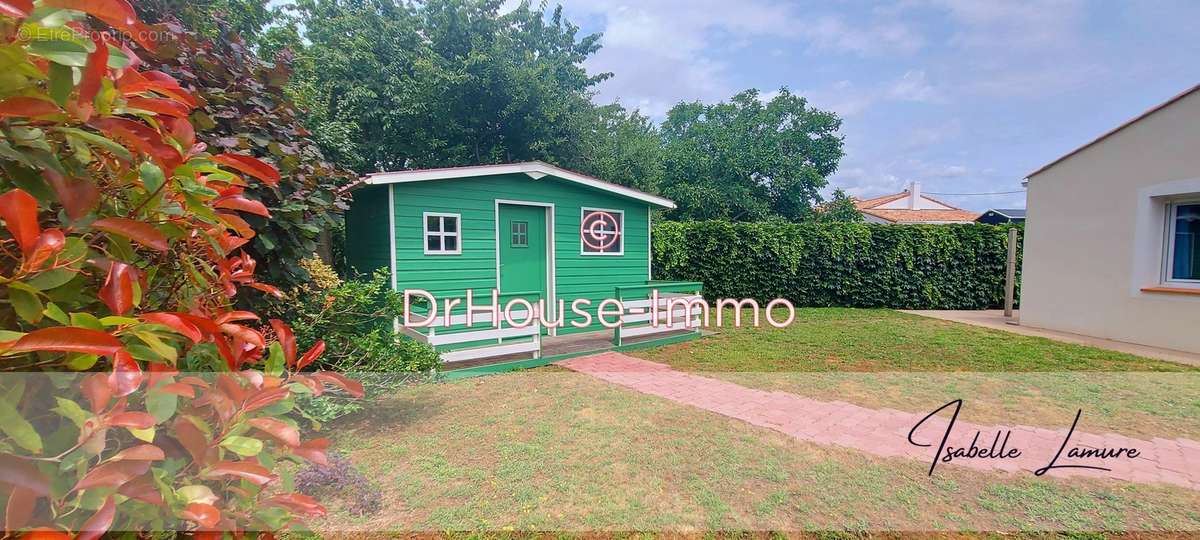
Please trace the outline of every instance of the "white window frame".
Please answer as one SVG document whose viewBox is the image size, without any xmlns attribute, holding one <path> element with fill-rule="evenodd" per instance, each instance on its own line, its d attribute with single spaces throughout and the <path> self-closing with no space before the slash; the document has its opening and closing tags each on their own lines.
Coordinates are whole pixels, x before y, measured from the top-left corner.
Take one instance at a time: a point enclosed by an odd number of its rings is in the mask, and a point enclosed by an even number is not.
<svg viewBox="0 0 1200 540">
<path fill-rule="evenodd" d="M 580 212 L 581 227 L 585 215 L 587 211 L 601 211 L 620 215 L 619 250 L 615 252 L 586 252 L 582 236 L 582 229 L 579 230 L 580 252 L 581 256 L 624 256 L 624 242 L 626 237 L 625 224 L 626 226 L 624 211 L 612 209 L 591 207 L 581 207 Z"/>
<path fill-rule="evenodd" d="M 1176 278 L 1172 277 L 1175 256 L 1177 215 L 1180 206 L 1189 205 L 1200 205 L 1200 199 L 1194 198 L 1181 198 L 1167 203 L 1164 245 L 1164 258 L 1162 266 L 1162 283 L 1174 286 L 1182 286 L 1188 288 L 1200 288 L 1200 280 Z"/>
<path fill-rule="evenodd" d="M 423 233 L 421 238 L 424 255 L 460 255 L 462 252 L 462 225 L 461 214 L 455 213 L 429 212 L 422 213 L 422 229 Z M 428 240 L 431 235 L 435 235 L 440 238 L 443 249 L 439 250 L 430 250 Z M 445 218 L 454 218 L 456 222 L 456 231 L 451 233 L 445 231 Z M 440 231 L 430 231 L 428 227 L 430 217 L 439 217 Z M 456 238 L 456 249 L 452 250 L 445 250 L 445 238 L 452 236 Z"/>
</svg>

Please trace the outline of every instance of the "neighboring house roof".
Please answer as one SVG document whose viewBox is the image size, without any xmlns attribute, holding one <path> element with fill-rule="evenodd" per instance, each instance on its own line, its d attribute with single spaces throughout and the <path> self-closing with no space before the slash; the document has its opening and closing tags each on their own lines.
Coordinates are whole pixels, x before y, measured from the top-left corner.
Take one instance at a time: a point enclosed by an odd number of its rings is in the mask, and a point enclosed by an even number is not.
<svg viewBox="0 0 1200 540">
<path fill-rule="evenodd" d="M 1011 219 L 1025 219 L 1026 215 L 1026 209 L 990 209 L 984 213 L 992 212 Z"/>
<path fill-rule="evenodd" d="M 442 168 L 373 173 L 366 175 L 360 182 L 369 185 L 376 185 L 465 178 L 506 174 L 524 174 L 536 180 L 546 176 L 550 176 L 628 198 L 671 209 L 676 208 L 675 203 L 668 199 L 571 171 L 539 161 L 515 163 Z"/>
<path fill-rule="evenodd" d="M 950 210 L 906 210 L 892 209 L 888 210 L 870 209 L 861 210 L 864 214 L 868 214 L 893 223 L 965 223 L 972 222 L 979 217 L 979 213 L 960 209 Z"/>
<path fill-rule="evenodd" d="M 908 192 L 906 191 L 901 193 L 877 197 L 871 199 L 861 200 L 854 198 L 855 206 L 861 210 L 871 208 L 901 199 L 907 196 Z"/>
<path fill-rule="evenodd" d="M 883 208 L 891 203 L 910 197 L 910 190 L 904 192 L 862 200 L 855 200 L 855 205 L 862 213 L 890 223 L 965 223 L 972 222 L 981 214 L 961 209 L 924 195 L 917 197 L 933 203 L 944 208 L 935 209 L 925 208 Z"/>
<path fill-rule="evenodd" d="M 1088 148 L 1098 143 L 1112 135 L 1134 124 L 1148 116 L 1182 99 L 1187 96 L 1200 90 L 1200 85 L 1199 83 L 1162 103 L 1149 109 L 1099 136 L 1030 173 L 1026 175 L 1027 179 L 1043 172 L 1063 161 Z"/>
</svg>

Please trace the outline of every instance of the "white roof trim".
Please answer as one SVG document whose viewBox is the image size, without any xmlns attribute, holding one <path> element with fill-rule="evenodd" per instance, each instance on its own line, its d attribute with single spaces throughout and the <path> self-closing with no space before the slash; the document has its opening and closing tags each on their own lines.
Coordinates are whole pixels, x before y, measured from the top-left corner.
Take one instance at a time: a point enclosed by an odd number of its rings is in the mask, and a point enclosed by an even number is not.
<svg viewBox="0 0 1200 540">
<path fill-rule="evenodd" d="M 587 176 L 538 161 L 511 164 L 485 165 L 406 171 L 371 173 L 364 178 L 365 184 L 376 185 L 415 182 L 508 174 L 524 174 L 536 180 L 547 175 L 669 209 L 677 208 L 675 203 L 668 199 Z"/>
</svg>

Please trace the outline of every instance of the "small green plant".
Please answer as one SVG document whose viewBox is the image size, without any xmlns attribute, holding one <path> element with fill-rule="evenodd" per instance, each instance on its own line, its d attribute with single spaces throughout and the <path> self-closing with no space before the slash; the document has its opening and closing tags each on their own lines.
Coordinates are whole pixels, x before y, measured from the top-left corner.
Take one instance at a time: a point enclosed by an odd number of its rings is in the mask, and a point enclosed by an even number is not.
<svg viewBox="0 0 1200 540">
<path fill-rule="evenodd" d="M 298 342 L 304 347 L 322 340 L 327 344 L 326 355 L 321 358 L 321 367 L 345 373 L 354 372 L 359 376 L 369 395 L 381 395 L 403 384 L 427 379 L 433 376 L 440 361 L 438 354 L 431 346 L 410 339 L 394 332 L 393 321 L 401 315 L 402 296 L 390 290 L 388 272 L 380 270 L 367 279 L 341 280 L 330 266 L 314 256 L 300 263 L 312 278 L 308 285 L 287 291 L 285 300 L 274 302 L 268 310 L 271 314 L 290 317 Z M 318 397 L 306 397 L 300 401 L 300 412 L 318 425 L 359 410 L 362 405 L 338 396 L 328 394 Z"/>
</svg>

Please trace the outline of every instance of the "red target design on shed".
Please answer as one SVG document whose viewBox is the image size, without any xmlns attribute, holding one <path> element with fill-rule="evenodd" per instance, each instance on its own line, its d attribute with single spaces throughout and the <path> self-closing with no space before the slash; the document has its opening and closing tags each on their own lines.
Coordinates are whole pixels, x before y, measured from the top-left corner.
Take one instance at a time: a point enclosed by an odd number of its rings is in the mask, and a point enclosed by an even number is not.
<svg viewBox="0 0 1200 540">
<path fill-rule="evenodd" d="M 586 254 L 617 254 L 622 252 L 622 222 L 623 214 L 615 211 L 585 209 L 582 214 L 581 231 L 582 251 Z"/>
</svg>

